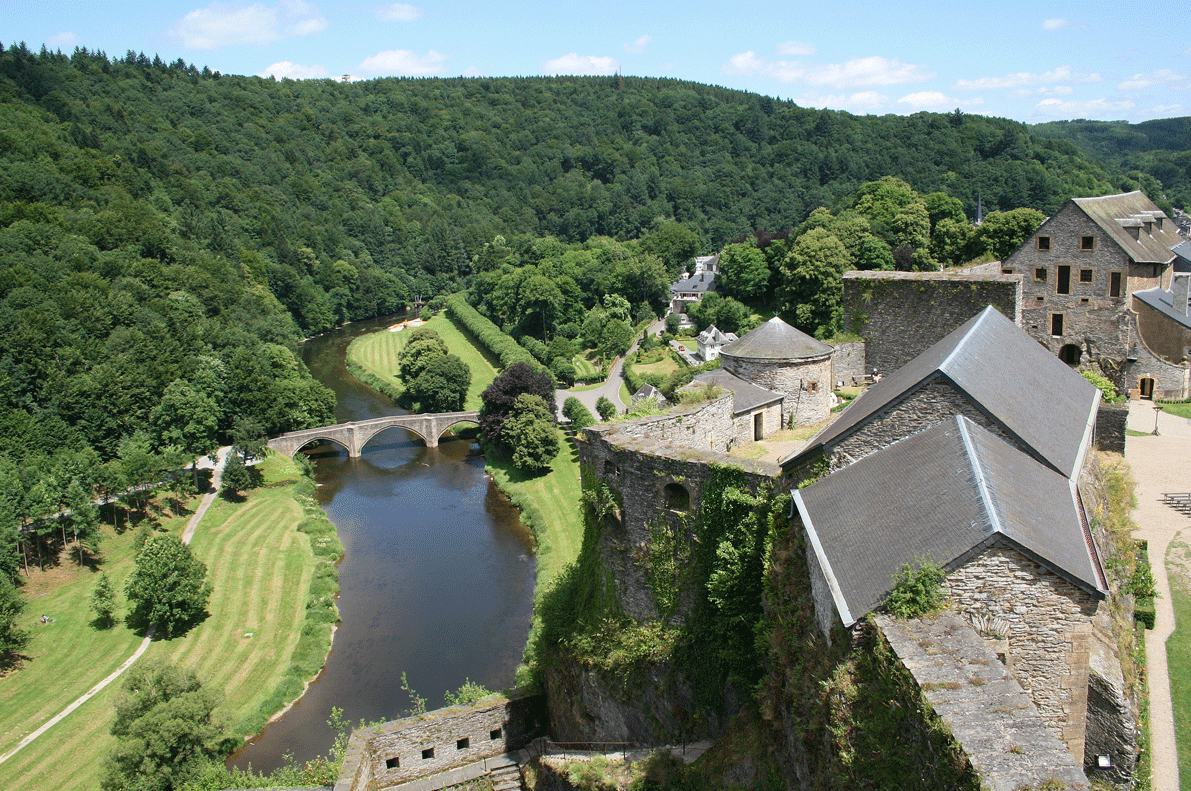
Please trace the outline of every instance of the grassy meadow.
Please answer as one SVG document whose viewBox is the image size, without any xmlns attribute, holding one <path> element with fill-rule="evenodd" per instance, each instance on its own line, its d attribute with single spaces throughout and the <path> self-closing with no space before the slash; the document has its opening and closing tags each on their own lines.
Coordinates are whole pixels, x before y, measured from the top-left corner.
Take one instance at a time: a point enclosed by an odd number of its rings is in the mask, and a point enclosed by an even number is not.
<svg viewBox="0 0 1191 791">
<path fill-rule="evenodd" d="M 398 357 L 413 332 L 408 329 L 398 332 L 391 332 L 386 329 L 358 337 L 352 341 L 347 351 L 347 362 L 352 373 L 366 383 L 395 398 L 404 391 L 404 384 L 398 374 L 399 368 Z M 426 325 L 437 333 L 447 345 L 451 353 L 461 358 L 471 371 L 472 379 L 465 405 L 466 410 L 480 409 L 480 394 L 496 378 L 497 368 L 491 359 L 472 343 L 469 337 L 444 314 L 440 313 L 429 320 Z"/>
<path fill-rule="evenodd" d="M 207 566 L 213 591 L 206 618 L 181 637 L 156 640 L 139 662 L 157 656 L 194 670 L 205 685 L 220 690 L 224 700 L 215 713 L 238 737 L 254 732 L 285 702 L 276 693 L 288 679 L 304 623 L 312 578 L 319 563 L 310 550 L 310 537 L 296 529 L 307 515 L 294 493 L 301 485 L 296 465 L 289 459 L 272 455 L 261 467 L 266 485 L 236 504 L 218 497 L 198 527 L 190 548 Z M 35 635 L 23 667 L 0 680 L 0 753 L 7 750 L 119 666 L 131 655 L 142 638 L 124 625 L 123 582 L 134 566 L 132 529 L 104 541 L 104 566 L 119 593 L 116 625 L 106 630 L 94 626 L 86 603 L 98 574 L 88 570 L 62 575 L 39 594 L 36 577 L 26 588 L 31 597 L 26 619 Z M 120 687 L 119 679 L 0 766 L 0 788 L 94 789 L 99 786 L 105 755 L 116 742 L 108 732 L 114 716 L 112 702 Z M 189 515 L 163 520 L 162 527 L 179 536 Z M 43 628 L 38 621 L 43 612 L 56 620 Z M 319 664 L 327 649 L 324 635 Z"/>
</svg>

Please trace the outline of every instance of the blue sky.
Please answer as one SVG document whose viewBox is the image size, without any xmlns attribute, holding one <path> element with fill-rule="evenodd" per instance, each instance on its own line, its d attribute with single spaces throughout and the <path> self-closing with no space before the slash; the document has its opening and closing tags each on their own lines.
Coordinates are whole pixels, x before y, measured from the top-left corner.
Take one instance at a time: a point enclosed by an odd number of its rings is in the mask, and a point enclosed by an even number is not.
<svg viewBox="0 0 1191 791">
<path fill-rule="evenodd" d="M 677 3 L 604 1 L 495 3 L 470 0 L 428 0 L 411 3 L 332 2 L 328 0 L 261 0 L 254 2 L 184 0 L 84 2 L 0 0 L 0 40 L 69 51 L 80 45 L 119 57 L 129 49 L 231 73 L 298 78 L 408 76 L 614 74 L 688 79 L 792 100 L 803 106 L 842 109 L 863 115 L 955 109 L 1034 122 L 1075 118 L 1138 121 L 1191 114 L 1191 37 L 1186 32 L 1187 6 L 1167 0 L 1133 5 L 1103 2 L 1012 2 L 826 3 L 730 2 L 699 0 Z"/>
</svg>

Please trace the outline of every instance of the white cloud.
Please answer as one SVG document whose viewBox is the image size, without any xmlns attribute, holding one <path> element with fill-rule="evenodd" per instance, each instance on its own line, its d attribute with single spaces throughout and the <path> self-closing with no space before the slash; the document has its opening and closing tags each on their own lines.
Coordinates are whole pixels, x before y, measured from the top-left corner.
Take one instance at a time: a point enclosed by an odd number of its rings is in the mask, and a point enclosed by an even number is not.
<svg viewBox="0 0 1191 791">
<path fill-rule="evenodd" d="M 1056 98 L 1047 98 L 1037 103 L 1035 115 L 1056 118 L 1074 118 L 1113 119 L 1121 117 L 1136 106 L 1132 100 L 1112 100 L 1105 98 L 1089 100 L 1063 100 Z"/>
<path fill-rule="evenodd" d="M 1130 79 L 1118 84 L 1118 90 L 1138 90 L 1158 85 L 1177 90 L 1191 90 L 1191 74 L 1176 71 L 1172 69 L 1159 69 L 1148 74 L 1136 74 Z"/>
<path fill-rule="evenodd" d="M 555 75 L 563 74 L 574 75 L 612 75 L 619 69 L 619 64 L 615 59 L 605 56 L 581 56 L 576 53 L 571 53 L 546 62 L 543 66 L 544 74 Z"/>
<path fill-rule="evenodd" d="M 1098 73 L 1076 73 L 1068 66 L 1064 65 L 1043 73 L 1020 72 L 999 77 L 989 77 L 972 80 L 961 79 L 957 81 L 956 88 L 964 90 L 1017 89 L 1020 96 L 1035 92 L 1045 93 L 1049 90 L 1058 92 L 1064 89 L 1048 84 L 1065 82 L 1088 83 L 1101 82 L 1102 76 Z"/>
<path fill-rule="evenodd" d="M 327 27 L 327 21 L 315 5 L 298 0 L 281 0 L 277 6 L 269 7 L 261 3 L 228 3 L 216 1 L 206 7 L 192 11 L 170 29 L 170 34 L 189 49 L 215 49 L 236 44 L 266 45 L 282 39 L 303 36 L 318 32 Z"/>
<path fill-rule="evenodd" d="M 473 66 L 469 66 L 461 72 L 461 76 L 468 77 L 479 77 L 484 76 L 482 71 L 477 67 Z"/>
<path fill-rule="evenodd" d="M 886 109 L 889 103 L 889 97 L 874 91 L 863 91 L 850 94 L 827 95 L 805 94 L 797 99 L 797 103 L 806 107 L 818 107 L 842 110 L 860 114 L 873 113 Z"/>
<path fill-rule="evenodd" d="M 926 111 L 939 112 L 948 111 L 963 105 L 978 105 L 984 102 L 979 98 L 965 100 L 949 97 L 938 91 L 923 91 L 909 94 L 898 99 L 898 104 L 903 105 L 913 111 Z"/>
<path fill-rule="evenodd" d="M 778 45 L 778 50 L 782 55 L 810 56 L 816 54 L 817 50 L 815 45 L 809 43 L 793 41 L 788 41 Z"/>
<path fill-rule="evenodd" d="M 281 61 L 272 64 L 256 75 L 260 77 L 272 76 L 279 79 L 288 78 L 297 80 L 304 79 L 321 79 L 329 77 L 329 71 L 322 65 L 314 65 L 306 66 L 288 61 Z"/>
<path fill-rule="evenodd" d="M 1058 30 L 1068 26 L 1068 20 L 1064 18 L 1050 18 L 1045 20 L 1041 23 L 1041 27 L 1046 30 Z"/>
<path fill-rule="evenodd" d="M 424 57 L 409 50 L 389 50 L 380 52 L 365 59 L 357 68 L 360 72 L 378 75 L 411 76 L 430 76 L 442 73 L 446 56 L 430 49 Z"/>
<path fill-rule="evenodd" d="M 81 43 L 81 37 L 72 32 L 63 32 L 50 36 L 46 41 L 47 46 L 56 49 L 72 49 Z"/>
<path fill-rule="evenodd" d="M 646 34 L 641 36 L 634 41 L 623 44 L 624 51 L 629 53 L 636 54 L 644 53 L 648 45 L 651 41 L 652 37 Z"/>
<path fill-rule="evenodd" d="M 805 65 L 797 61 L 763 61 L 752 50 L 732 56 L 721 68 L 724 73 L 741 76 L 764 76 L 784 83 L 801 82 L 809 85 L 843 89 L 868 86 L 885 86 L 923 81 L 936 76 L 919 66 L 875 56 L 850 60 L 841 64 Z"/>
<path fill-rule="evenodd" d="M 423 16 L 423 9 L 412 5 L 401 3 L 394 3 L 376 7 L 376 14 L 379 19 L 386 21 L 408 22 L 415 21 Z"/>
</svg>

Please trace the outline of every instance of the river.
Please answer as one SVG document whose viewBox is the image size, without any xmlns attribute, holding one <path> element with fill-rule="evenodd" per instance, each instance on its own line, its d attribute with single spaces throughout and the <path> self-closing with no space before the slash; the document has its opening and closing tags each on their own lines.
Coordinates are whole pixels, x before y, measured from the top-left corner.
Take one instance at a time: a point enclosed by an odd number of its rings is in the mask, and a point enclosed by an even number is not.
<svg viewBox="0 0 1191 791">
<path fill-rule="evenodd" d="M 410 686 L 434 708 L 442 704 L 444 691 L 457 689 L 467 678 L 495 690 L 510 687 L 528 636 L 535 574 L 531 535 L 520 524 L 516 510 L 488 479 L 478 446 L 466 440 L 445 440 L 432 450 L 404 429 L 389 429 L 365 447 L 362 458 L 351 459 L 337 446 L 319 446 L 312 455 L 316 465 L 317 499 L 335 525 L 346 552 L 339 569 L 341 622 L 324 670 L 292 708 L 231 758 L 229 764 L 266 772 L 280 766 L 287 751 L 301 762 L 326 753 L 335 735 L 326 723 L 332 705 L 340 707 L 351 722 L 395 719 L 411 704 L 401 685 L 401 672 L 407 673 Z M 316 378 L 335 392 L 338 400 L 336 418 L 347 421 L 405 413 L 388 398 L 357 381 L 345 368 L 345 349 L 352 338 L 391 324 L 391 318 L 357 323 L 305 342 L 302 356 Z"/>
</svg>

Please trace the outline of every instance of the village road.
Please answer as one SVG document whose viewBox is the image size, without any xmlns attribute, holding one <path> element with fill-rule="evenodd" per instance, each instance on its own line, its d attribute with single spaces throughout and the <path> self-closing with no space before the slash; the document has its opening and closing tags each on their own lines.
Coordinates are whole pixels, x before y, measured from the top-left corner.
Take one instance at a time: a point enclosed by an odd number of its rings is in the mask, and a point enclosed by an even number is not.
<svg viewBox="0 0 1191 791">
<path fill-rule="evenodd" d="M 1155 628 L 1146 632 L 1147 676 L 1149 687 L 1151 731 L 1152 788 L 1156 791 L 1179 791 L 1178 764 L 1167 661 L 1166 644 L 1175 627 L 1168 575 L 1165 559 L 1169 545 L 1176 535 L 1191 527 L 1191 519 L 1161 502 L 1163 492 L 1191 492 L 1191 481 L 1188 477 L 1188 458 L 1191 447 L 1191 421 L 1165 412 L 1155 414 L 1152 401 L 1131 401 L 1129 407 L 1128 428 L 1149 434 L 1157 425 L 1159 436 L 1129 436 L 1126 442 L 1126 457 L 1136 481 L 1136 507 L 1134 518 L 1138 525 L 1136 536 L 1148 541 L 1148 551 L 1158 596 L 1155 601 L 1157 613 Z"/>
</svg>

